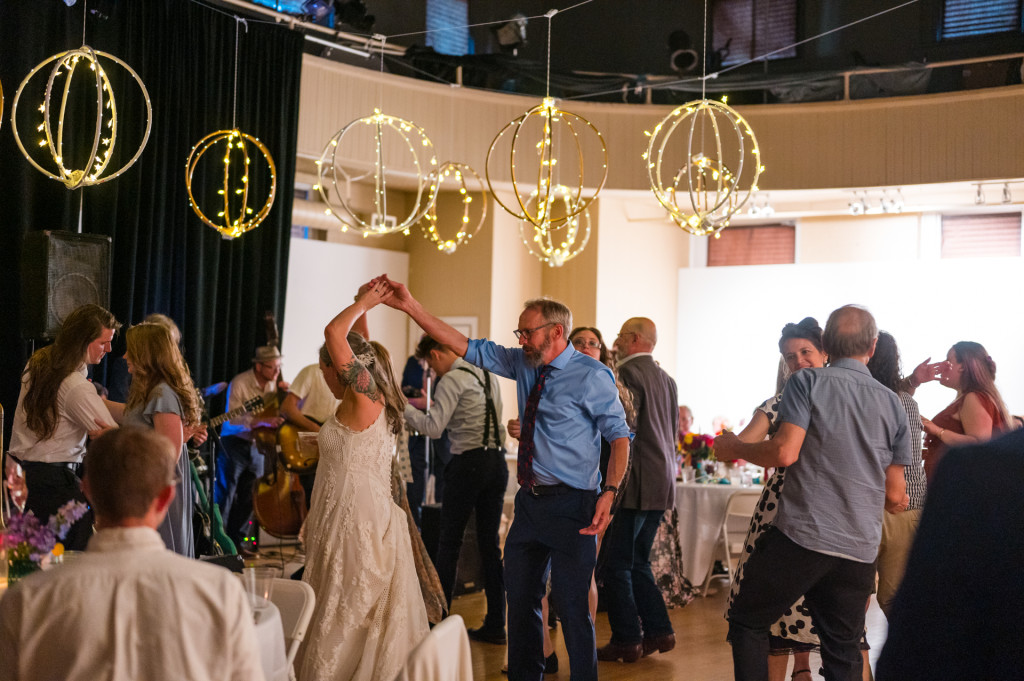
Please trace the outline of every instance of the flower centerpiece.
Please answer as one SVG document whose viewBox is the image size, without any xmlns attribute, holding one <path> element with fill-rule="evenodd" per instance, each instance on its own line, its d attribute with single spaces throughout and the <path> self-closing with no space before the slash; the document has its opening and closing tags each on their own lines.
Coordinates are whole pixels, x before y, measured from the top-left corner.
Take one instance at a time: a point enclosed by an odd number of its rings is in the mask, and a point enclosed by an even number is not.
<svg viewBox="0 0 1024 681">
<path fill-rule="evenodd" d="M 679 444 L 680 453 L 688 459 L 681 464 L 683 465 L 690 464 L 697 472 L 698 477 L 703 474 L 706 464 L 716 460 L 713 448 L 714 437 L 706 434 L 686 433 Z"/>
<path fill-rule="evenodd" d="M 13 582 L 22 577 L 41 568 L 44 562 L 52 555 L 59 556 L 63 554 L 63 545 L 58 542 L 64 538 L 72 525 L 86 514 L 88 507 L 85 503 L 73 500 L 61 506 L 45 525 L 31 511 L 12 517 L 3 536 L 3 546 L 7 551 L 9 566 L 9 581 Z"/>
</svg>

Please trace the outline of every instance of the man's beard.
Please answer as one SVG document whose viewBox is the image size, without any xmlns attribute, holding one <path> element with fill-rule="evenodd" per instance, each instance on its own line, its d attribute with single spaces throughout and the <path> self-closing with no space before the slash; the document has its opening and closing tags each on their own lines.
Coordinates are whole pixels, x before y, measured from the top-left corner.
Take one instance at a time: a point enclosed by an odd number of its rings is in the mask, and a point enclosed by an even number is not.
<svg viewBox="0 0 1024 681">
<path fill-rule="evenodd" d="M 523 346 L 526 363 L 530 366 L 535 368 L 544 365 L 543 357 L 552 345 L 552 341 L 549 335 L 546 335 L 544 340 L 541 345 L 532 350 L 529 346 Z"/>
</svg>

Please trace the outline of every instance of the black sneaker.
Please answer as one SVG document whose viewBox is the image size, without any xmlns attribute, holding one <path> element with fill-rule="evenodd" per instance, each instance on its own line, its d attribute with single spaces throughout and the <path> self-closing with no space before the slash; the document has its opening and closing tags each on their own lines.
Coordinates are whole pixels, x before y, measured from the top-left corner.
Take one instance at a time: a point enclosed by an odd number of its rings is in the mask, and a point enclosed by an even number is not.
<svg viewBox="0 0 1024 681">
<path fill-rule="evenodd" d="M 467 634 L 470 639 L 475 641 L 500 645 L 506 644 L 507 640 L 504 629 L 492 629 L 481 626 L 475 629 L 468 629 Z"/>
</svg>

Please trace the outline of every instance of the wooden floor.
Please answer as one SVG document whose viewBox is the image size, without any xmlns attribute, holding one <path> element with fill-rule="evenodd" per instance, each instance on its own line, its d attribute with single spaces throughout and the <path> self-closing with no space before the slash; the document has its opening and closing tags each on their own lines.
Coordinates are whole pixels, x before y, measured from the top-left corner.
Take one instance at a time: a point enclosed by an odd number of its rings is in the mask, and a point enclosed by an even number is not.
<svg viewBox="0 0 1024 681">
<path fill-rule="evenodd" d="M 723 617 L 729 585 L 722 579 L 712 582 L 713 593 L 706 598 L 698 598 L 685 607 L 668 611 L 678 640 L 675 649 L 665 654 L 655 654 L 632 664 L 599 662 L 598 670 L 601 681 L 667 681 L 671 679 L 690 681 L 725 681 L 733 678 L 730 646 L 725 640 L 728 625 Z M 475 681 L 500 681 L 508 678 L 500 672 L 504 661 L 505 647 L 471 641 Z M 465 619 L 467 626 L 472 628 L 480 625 L 486 608 L 483 593 L 476 593 L 456 598 L 451 610 Z M 872 667 L 886 636 L 886 620 L 872 598 L 867 618 L 868 638 L 871 648 Z M 569 678 L 568 662 L 562 637 L 558 631 L 552 631 L 553 639 L 560 666 L 559 674 L 546 676 L 552 680 Z M 597 619 L 597 641 L 599 646 L 609 642 L 610 632 L 606 613 L 601 612 Z M 823 678 L 816 673 L 821 662 L 814 654 L 811 665 L 817 679 Z"/>
<path fill-rule="evenodd" d="M 726 606 L 729 584 L 723 579 L 715 579 L 711 585 L 711 594 L 706 598 L 697 598 L 685 607 L 668 610 L 678 640 L 675 649 L 665 654 L 655 654 L 632 664 L 599 662 L 599 676 L 604 681 L 665 681 L 678 679 L 682 681 L 727 681 L 733 678 L 730 646 L 726 641 L 727 624 L 723 615 Z M 474 673 L 474 681 L 507 681 L 507 677 L 501 673 L 505 652 L 504 646 L 471 641 Z M 294 545 L 263 548 L 260 557 L 246 563 L 278 567 L 287 576 L 303 562 L 303 557 Z M 867 615 L 867 638 L 871 647 L 870 660 L 873 667 L 887 635 L 887 621 L 872 597 Z M 480 592 L 455 598 L 451 611 L 463 617 L 467 627 L 474 628 L 481 624 L 486 608 L 484 594 Z M 557 630 L 552 632 L 555 649 L 560 665 L 560 672 L 546 677 L 552 681 L 569 679 L 568 661 L 561 633 Z M 597 641 L 599 646 L 609 642 L 610 632 L 606 613 L 600 612 L 597 619 Z M 815 679 L 823 678 L 818 673 L 820 658 L 812 653 L 811 665 Z"/>
</svg>

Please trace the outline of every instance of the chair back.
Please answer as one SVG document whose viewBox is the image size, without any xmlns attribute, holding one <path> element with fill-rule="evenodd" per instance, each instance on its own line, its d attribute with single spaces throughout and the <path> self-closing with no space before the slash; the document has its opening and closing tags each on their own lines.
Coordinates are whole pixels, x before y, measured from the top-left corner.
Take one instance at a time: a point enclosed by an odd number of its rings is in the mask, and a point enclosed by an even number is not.
<svg viewBox="0 0 1024 681">
<path fill-rule="evenodd" d="M 316 599 L 312 587 L 305 582 L 289 579 L 275 578 L 270 599 L 279 610 L 286 642 L 287 660 L 291 677 L 294 678 L 294 662 L 300 645 L 304 638 L 313 613 Z"/>
<path fill-rule="evenodd" d="M 721 558 L 728 574 L 714 575 L 712 569 L 708 570 L 702 588 L 703 595 L 708 595 L 708 589 L 712 578 L 717 576 L 735 580 L 737 567 L 733 567 L 733 557 L 739 555 L 743 550 L 747 529 L 762 492 L 760 489 L 737 490 L 729 496 L 714 552 L 714 558 Z"/>
<path fill-rule="evenodd" d="M 463 619 L 458 615 L 451 615 L 434 627 L 429 633 L 412 651 L 407 659 L 406 664 L 396 677 L 394 681 L 473 681 L 473 671 L 469 640 Z"/>
</svg>

